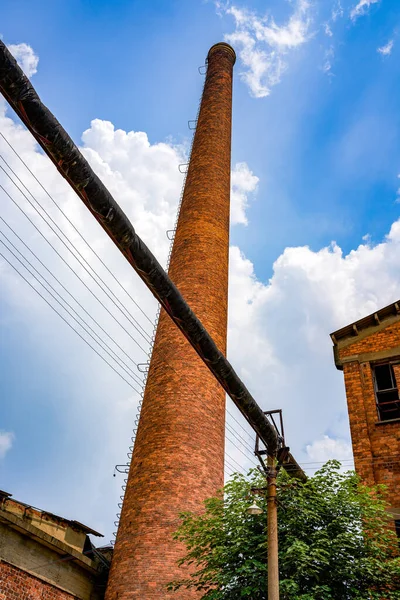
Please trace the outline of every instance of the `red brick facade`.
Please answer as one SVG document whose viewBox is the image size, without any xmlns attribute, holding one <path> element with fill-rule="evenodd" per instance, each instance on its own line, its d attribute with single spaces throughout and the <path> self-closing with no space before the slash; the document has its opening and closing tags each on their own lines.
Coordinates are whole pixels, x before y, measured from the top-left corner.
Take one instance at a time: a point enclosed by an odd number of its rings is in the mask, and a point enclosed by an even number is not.
<svg viewBox="0 0 400 600">
<path fill-rule="evenodd" d="M 29 574 L 3 561 L 0 561 L 0 600 L 74 600 L 76 597 L 55 587 L 52 585 Z"/>
<path fill-rule="evenodd" d="M 199 597 L 197 593 L 185 591 L 169 593 L 166 588 L 168 581 L 185 576 L 185 571 L 176 565 L 184 549 L 170 537 L 179 524 L 178 514 L 183 510 L 201 511 L 204 499 L 213 495 L 223 484 L 225 409 L 225 394 L 187 341 L 163 311 L 157 332 L 125 496 L 106 595 L 107 600 L 157 600 L 169 598 L 176 600 Z M 209 51 L 206 80 L 171 260 L 169 274 L 222 351 L 226 350 L 230 191 L 232 78 L 235 54 L 227 44 L 218 44 Z"/>
<path fill-rule="evenodd" d="M 380 322 L 379 313 L 375 313 L 376 323 L 361 330 L 356 324 L 352 335 L 336 336 L 342 331 L 332 334 L 336 345 L 336 365 L 344 371 L 345 384 L 351 433 L 356 471 L 367 485 L 382 484 L 387 485 L 389 502 L 397 519 L 400 519 L 400 419 L 396 413 L 394 418 L 383 419 L 379 407 L 379 401 L 376 392 L 374 369 L 380 365 L 391 365 L 398 390 L 400 390 L 400 315 L 395 316 L 397 309 L 394 304 L 393 315 Z"/>
</svg>

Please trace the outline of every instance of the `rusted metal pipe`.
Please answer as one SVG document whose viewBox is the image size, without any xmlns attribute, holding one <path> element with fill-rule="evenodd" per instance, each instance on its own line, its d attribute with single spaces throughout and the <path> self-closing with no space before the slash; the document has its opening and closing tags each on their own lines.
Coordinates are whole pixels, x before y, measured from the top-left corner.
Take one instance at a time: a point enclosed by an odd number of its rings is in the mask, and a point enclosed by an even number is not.
<svg viewBox="0 0 400 600">
<path fill-rule="evenodd" d="M 270 455 L 276 455 L 278 448 L 278 437 L 274 428 L 270 423 L 259 406 L 226 358 L 220 351 L 213 340 L 154 256 L 137 234 L 127 217 L 90 166 L 70 137 L 47 107 L 43 104 L 29 80 L 24 74 L 4 43 L 0 39 L 0 88 L 1 92 L 61 174 L 68 182 L 147 286 L 205 363 L 265 445 Z M 294 460 L 288 467 L 292 476 L 304 479 L 305 474 Z"/>
</svg>

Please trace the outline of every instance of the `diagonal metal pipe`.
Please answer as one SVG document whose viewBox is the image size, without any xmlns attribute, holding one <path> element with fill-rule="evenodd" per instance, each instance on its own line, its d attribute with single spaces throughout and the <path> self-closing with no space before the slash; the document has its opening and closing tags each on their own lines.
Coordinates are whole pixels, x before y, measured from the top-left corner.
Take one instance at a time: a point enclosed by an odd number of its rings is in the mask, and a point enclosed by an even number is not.
<svg viewBox="0 0 400 600">
<path fill-rule="evenodd" d="M 138 235 L 127 217 L 56 118 L 42 102 L 29 80 L 24 74 L 4 43 L 0 39 L 0 91 L 60 172 L 122 253 L 199 355 L 265 445 L 270 455 L 275 456 L 278 450 L 279 442 L 277 432 L 237 374 L 194 313 L 170 278 Z M 306 476 L 291 454 L 283 466 L 294 477 L 305 480 Z"/>
</svg>

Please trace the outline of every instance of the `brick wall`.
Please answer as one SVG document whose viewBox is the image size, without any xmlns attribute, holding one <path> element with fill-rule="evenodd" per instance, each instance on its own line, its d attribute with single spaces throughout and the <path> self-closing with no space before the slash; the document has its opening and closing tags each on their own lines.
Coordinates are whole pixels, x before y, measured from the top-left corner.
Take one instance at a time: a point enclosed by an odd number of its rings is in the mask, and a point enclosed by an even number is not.
<svg viewBox="0 0 400 600">
<path fill-rule="evenodd" d="M 343 365 L 352 441 L 356 471 L 368 485 L 379 484 L 385 484 L 388 489 L 388 498 L 390 505 L 394 508 L 400 509 L 400 421 L 386 422 L 379 421 L 375 396 L 372 366 L 370 360 L 359 360 L 359 356 L 371 353 L 375 353 L 391 349 L 395 352 L 398 347 L 400 359 L 400 321 L 393 324 L 358 341 L 356 337 L 353 342 L 339 349 L 339 356 L 341 360 L 346 359 Z M 394 369 L 398 386 L 400 389 L 400 365 L 395 365 Z"/>
<path fill-rule="evenodd" d="M 215 495 L 223 483 L 225 417 L 225 394 L 196 353 L 163 311 L 160 317 L 122 511 L 106 595 L 107 600 L 158 600 L 163 599 L 186 600 L 199 597 L 197 593 L 184 590 L 168 593 L 165 585 L 173 579 L 181 578 L 188 573 L 176 563 L 183 553 L 183 548 L 171 538 L 179 523 L 178 513 L 186 510 L 201 511 L 205 498 Z M 226 350 L 230 190 L 232 73 L 235 56 L 233 50 L 225 44 L 218 44 L 211 49 L 208 56 L 208 67 L 202 101 L 173 249 L 169 273 L 172 279 L 222 351 Z"/>
<path fill-rule="evenodd" d="M 72 549 L 74 556 L 69 554 L 71 547 L 33 526 L 29 520 L 17 518 L 14 514 L 6 512 L 3 507 L 0 511 L 0 565 L 14 565 L 14 568 L 23 573 L 30 573 L 32 578 L 36 581 L 42 580 L 67 592 L 73 597 L 82 600 L 101 600 L 104 596 L 104 589 L 106 574 L 100 567 L 98 563 Z"/>
<path fill-rule="evenodd" d="M 57 588 L 33 576 L 18 568 L 3 561 L 0 561 L 0 600 L 74 600 L 76 597 Z"/>
<path fill-rule="evenodd" d="M 377 352 L 394 348 L 400 347 L 400 324 L 398 321 L 369 336 L 361 338 L 358 342 L 357 338 L 350 344 L 340 349 L 340 357 L 341 359 L 358 354 L 370 352 Z"/>
</svg>

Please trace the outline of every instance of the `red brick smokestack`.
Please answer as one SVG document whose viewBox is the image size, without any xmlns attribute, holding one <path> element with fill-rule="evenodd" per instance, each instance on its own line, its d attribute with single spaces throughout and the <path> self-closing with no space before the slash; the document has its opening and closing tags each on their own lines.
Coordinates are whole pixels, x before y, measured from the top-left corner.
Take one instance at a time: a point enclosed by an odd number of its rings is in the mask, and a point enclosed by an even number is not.
<svg viewBox="0 0 400 600">
<path fill-rule="evenodd" d="M 198 594 L 184 590 L 180 592 L 168 592 L 165 584 L 186 574 L 176 564 L 184 549 L 170 538 L 179 523 L 178 514 L 185 510 L 200 511 L 206 498 L 214 495 L 223 483 L 225 413 L 225 394 L 182 334 L 162 310 L 157 331 L 123 506 L 106 596 L 107 600 L 148 600 L 197 598 Z M 222 351 L 226 351 L 230 193 L 232 74 L 235 57 L 233 49 L 224 42 L 210 48 L 205 84 L 169 270 L 172 279 Z"/>
</svg>

